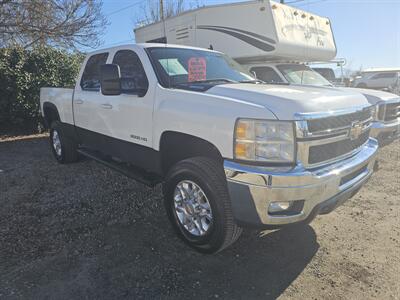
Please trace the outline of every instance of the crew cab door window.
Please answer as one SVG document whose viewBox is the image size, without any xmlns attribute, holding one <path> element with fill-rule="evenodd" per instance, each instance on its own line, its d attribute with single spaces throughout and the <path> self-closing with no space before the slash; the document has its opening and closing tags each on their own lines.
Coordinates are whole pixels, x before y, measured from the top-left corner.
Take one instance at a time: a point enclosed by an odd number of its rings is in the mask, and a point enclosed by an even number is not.
<svg viewBox="0 0 400 300">
<path fill-rule="evenodd" d="M 284 82 L 274 69 L 270 67 L 254 67 L 250 69 L 251 73 L 255 73 L 257 78 L 265 82 L 270 83 L 282 83 Z"/>
<path fill-rule="evenodd" d="M 101 65 L 106 63 L 108 57 L 108 53 L 99 53 L 101 54 L 96 54 L 90 57 L 87 62 L 81 79 L 80 85 L 83 90 L 94 91 L 99 91 L 100 89 L 100 67 Z"/>
<path fill-rule="evenodd" d="M 131 94 L 142 95 L 146 94 L 148 89 L 149 83 L 142 64 L 137 54 L 131 50 L 119 50 L 115 55 L 113 59 L 113 64 L 116 64 L 120 66 L 121 78 L 121 92 L 125 94 Z"/>
</svg>

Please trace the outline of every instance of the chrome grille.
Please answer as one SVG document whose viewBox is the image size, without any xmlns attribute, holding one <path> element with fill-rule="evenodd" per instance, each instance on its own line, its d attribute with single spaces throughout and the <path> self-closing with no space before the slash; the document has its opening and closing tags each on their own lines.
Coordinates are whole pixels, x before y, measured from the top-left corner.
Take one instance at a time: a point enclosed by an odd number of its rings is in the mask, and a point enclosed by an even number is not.
<svg viewBox="0 0 400 300">
<path fill-rule="evenodd" d="M 394 103 L 390 103 L 386 104 L 384 121 L 392 121 L 400 117 L 400 102 L 396 102 Z"/>
<path fill-rule="evenodd" d="M 301 120 L 296 121 L 297 149 L 297 160 L 306 167 L 310 168 L 329 163 L 342 159 L 351 155 L 369 140 L 369 130 L 372 123 L 372 111 L 370 106 L 365 106 L 346 110 L 336 111 L 325 113 L 318 113 L 296 114 L 296 117 Z"/>
<path fill-rule="evenodd" d="M 308 131 L 311 133 L 323 131 L 329 131 L 340 128 L 351 126 L 352 123 L 356 121 L 365 121 L 371 117 L 371 108 L 367 108 L 360 111 L 357 111 L 352 113 L 335 116 L 328 117 L 309 120 L 307 122 L 308 127 Z"/>
<path fill-rule="evenodd" d="M 352 140 L 349 138 L 335 142 L 309 147 L 309 153 L 308 164 L 315 164 L 330 160 L 336 157 L 340 157 L 346 154 L 351 152 L 366 143 L 369 137 L 369 130 L 367 130 L 356 139 Z"/>
</svg>

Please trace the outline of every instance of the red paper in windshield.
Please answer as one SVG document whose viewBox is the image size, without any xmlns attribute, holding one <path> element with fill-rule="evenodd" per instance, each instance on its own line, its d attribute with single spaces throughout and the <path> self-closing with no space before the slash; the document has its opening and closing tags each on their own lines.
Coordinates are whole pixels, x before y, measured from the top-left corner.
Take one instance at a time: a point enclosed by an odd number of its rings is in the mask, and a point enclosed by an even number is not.
<svg viewBox="0 0 400 300">
<path fill-rule="evenodd" d="M 202 57 L 193 57 L 189 59 L 188 64 L 188 81 L 190 82 L 206 80 L 206 59 Z"/>
</svg>

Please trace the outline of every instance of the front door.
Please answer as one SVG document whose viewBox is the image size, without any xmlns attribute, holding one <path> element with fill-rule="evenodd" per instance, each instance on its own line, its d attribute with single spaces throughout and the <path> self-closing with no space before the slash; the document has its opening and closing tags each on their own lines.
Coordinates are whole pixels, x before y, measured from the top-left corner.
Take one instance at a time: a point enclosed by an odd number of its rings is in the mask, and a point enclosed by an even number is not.
<svg viewBox="0 0 400 300">
<path fill-rule="evenodd" d="M 149 86 L 155 86 L 150 84 L 142 63 L 137 53 L 131 49 L 116 50 L 111 63 L 119 65 L 121 74 L 121 94 L 117 96 L 102 96 L 102 108 L 100 111 L 100 116 L 107 126 L 107 134 L 113 138 L 113 148 L 111 154 L 125 161 L 127 161 L 139 166 L 144 166 L 149 165 L 144 161 L 150 159 L 154 153 L 152 149 L 152 132 L 154 96 L 154 89 L 150 89 Z"/>
</svg>

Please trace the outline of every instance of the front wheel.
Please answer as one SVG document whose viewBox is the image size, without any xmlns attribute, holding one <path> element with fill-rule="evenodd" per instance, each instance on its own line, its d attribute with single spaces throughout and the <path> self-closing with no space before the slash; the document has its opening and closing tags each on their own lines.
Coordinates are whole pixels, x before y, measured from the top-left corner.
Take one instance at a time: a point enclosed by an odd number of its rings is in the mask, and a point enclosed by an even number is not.
<svg viewBox="0 0 400 300">
<path fill-rule="evenodd" d="M 203 157 L 196 157 L 181 161 L 175 165 L 169 173 L 163 187 L 165 204 L 169 218 L 178 234 L 187 244 L 199 251 L 205 253 L 215 253 L 220 251 L 227 247 L 237 240 L 243 230 L 234 223 L 230 200 L 227 188 L 226 179 L 222 168 L 216 160 Z"/>
<path fill-rule="evenodd" d="M 56 121 L 51 124 L 50 133 L 50 145 L 54 156 L 59 163 L 69 163 L 74 162 L 78 160 L 77 143 L 73 140 L 67 137 L 64 133 L 60 121 Z"/>
</svg>

